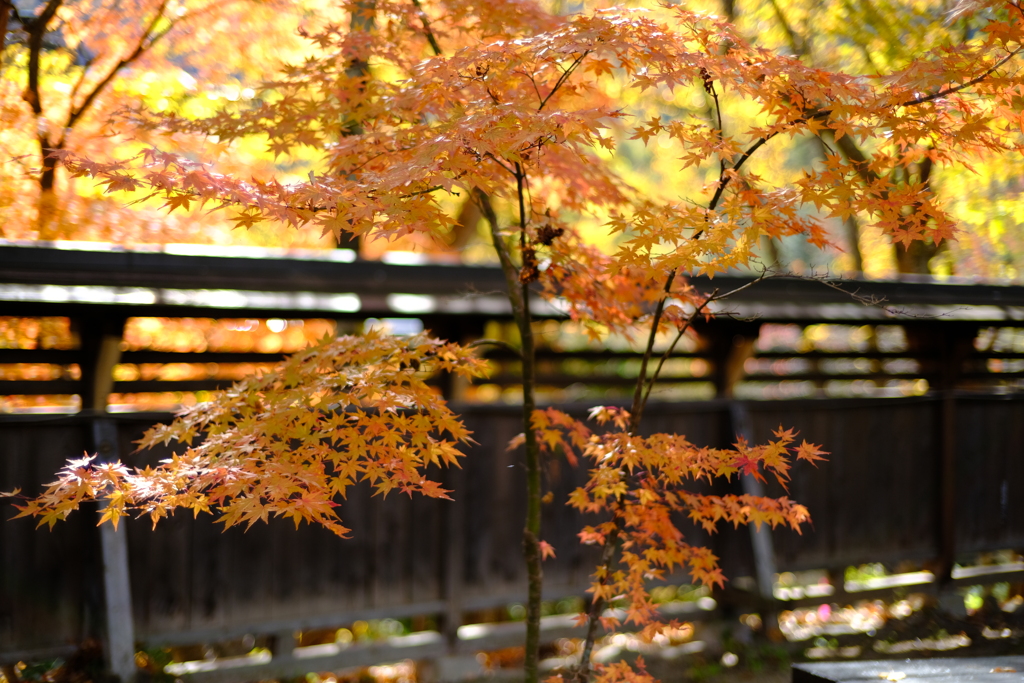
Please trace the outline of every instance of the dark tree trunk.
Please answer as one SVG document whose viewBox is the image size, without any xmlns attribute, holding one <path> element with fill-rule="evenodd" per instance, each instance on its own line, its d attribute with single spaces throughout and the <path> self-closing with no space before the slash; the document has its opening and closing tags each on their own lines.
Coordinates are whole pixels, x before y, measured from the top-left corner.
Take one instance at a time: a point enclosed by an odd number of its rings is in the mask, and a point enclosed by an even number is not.
<svg viewBox="0 0 1024 683">
<path fill-rule="evenodd" d="M 12 7 L 10 0 L 0 0 L 0 66 L 2 66 L 3 59 L 2 58 L 6 43 L 5 42 L 8 23 Z"/>
<path fill-rule="evenodd" d="M 42 240 L 53 240 L 61 238 L 60 204 L 56 191 L 56 176 L 58 161 L 51 156 L 52 152 L 62 146 L 50 142 L 46 136 L 42 134 L 39 138 L 40 153 L 42 158 L 41 172 L 38 179 L 40 192 L 38 204 L 37 229 L 37 239 Z"/>
<path fill-rule="evenodd" d="M 929 263 L 932 258 L 939 253 L 941 247 L 931 241 L 915 240 L 906 248 L 901 242 L 894 245 L 899 274 L 931 274 Z"/>
</svg>

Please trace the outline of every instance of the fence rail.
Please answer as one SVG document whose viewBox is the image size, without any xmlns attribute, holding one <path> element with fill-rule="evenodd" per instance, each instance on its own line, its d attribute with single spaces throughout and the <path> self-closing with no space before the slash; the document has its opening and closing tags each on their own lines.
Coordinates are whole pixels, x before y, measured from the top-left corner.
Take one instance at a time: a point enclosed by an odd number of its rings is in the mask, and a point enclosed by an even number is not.
<svg viewBox="0 0 1024 683">
<path fill-rule="evenodd" d="M 344 625 L 358 619 L 434 615 L 441 640 L 408 644 L 408 652 L 453 651 L 473 646 L 458 630 L 466 614 L 524 600 L 525 580 L 520 553 L 523 477 L 519 453 L 506 450 L 507 441 L 520 430 L 517 407 L 468 406 L 462 411 L 476 441 L 462 467 L 442 474 L 456 498 L 450 502 L 396 496 L 380 499 L 358 486 L 341 510 L 352 537 L 340 540 L 325 530 L 278 520 L 249 529 L 220 529 L 209 516 L 176 515 L 151 529 L 148 520 L 131 520 L 126 525 L 135 639 L 148 646 L 228 640 L 255 633 L 275 635 L 285 643 L 293 631 Z M 776 571 L 833 568 L 868 562 L 933 561 L 937 570 L 970 553 L 1024 547 L 1024 395 L 946 395 L 901 399 L 853 399 L 732 403 L 726 400 L 649 407 L 647 429 L 683 433 L 694 443 L 725 447 L 739 430 L 736 408 L 741 407 L 752 439 L 763 440 L 782 424 L 832 453 L 819 467 L 794 466 L 788 492 L 770 482 L 765 493 L 789 496 L 810 508 L 813 524 L 800 535 L 781 528 L 771 533 Z M 95 511 L 80 512 L 49 531 L 26 519 L 6 521 L 15 513 L 9 498 L 0 502 L 0 661 L 26 657 L 26 653 L 56 653 L 104 630 L 103 560 Z M 94 420 L 116 420 L 116 451 L 129 455 L 144 428 L 167 415 L 50 417 L 7 416 L 0 417 L 0 490 L 34 493 L 70 458 L 95 449 Z M 557 548 L 557 557 L 545 563 L 546 598 L 583 595 L 596 555 L 574 537 L 585 519 L 555 502 L 544 508 L 544 539 Z M 695 528 L 687 534 L 689 542 L 711 545 L 729 577 L 757 576 L 749 531 L 724 528 L 712 537 Z M 559 501 L 581 483 L 586 473 L 553 461 L 546 471 L 546 484 Z M 371 656 L 355 651 L 330 654 L 319 663 Z M 148 463 L 167 455 L 159 451 L 127 457 L 131 462 Z M 718 491 L 740 491 L 740 482 L 715 484 Z M 550 624 L 549 633 L 562 633 L 565 624 Z M 314 667 L 314 659 L 291 665 Z M 207 672 L 210 681 L 228 674 Z M 510 636 L 489 634 L 496 643 Z"/>
</svg>

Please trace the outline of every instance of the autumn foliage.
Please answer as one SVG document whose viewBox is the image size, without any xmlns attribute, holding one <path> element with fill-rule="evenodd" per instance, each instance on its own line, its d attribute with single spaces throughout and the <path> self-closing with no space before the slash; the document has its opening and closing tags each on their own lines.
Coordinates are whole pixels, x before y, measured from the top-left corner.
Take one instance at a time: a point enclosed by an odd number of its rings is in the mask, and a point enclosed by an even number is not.
<svg viewBox="0 0 1024 683">
<path fill-rule="evenodd" d="M 265 521 L 271 515 L 320 524 L 343 536 L 347 533 L 335 510 L 353 484 L 367 480 L 379 494 L 397 491 L 444 498 L 447 492 L 423 473 L 427 465 L 454 465 L 469 434 L 445 403 L 423 380 L 438 370 L 476 377 L 483 373 L 483 363 L 468 350 L 422 337 L 399 338 L 370 333 L 361 337 L 340 337 L 294 355 L 275 371 L 242 381 L 213 402 L 201 403 L 181 415 L 174 423 L 151 428 L 141 443 L 144 447 L 173 441 L 190 444 L 200 436 L 202 442 L 154 468 L 131 470 L 119 463 L 95 463 L 93 456 L 70 462 L 57 481 L 40 497 L 21 509 L 20 516 L 35 515 L 51 526 L 87 500 L 106 499 L 103 518 L 114 523 L 131 512 L 148 515 L 154 524 L 178 506 L 200 512 L 216 510 L 225 526 Z"/>
<path fill-rule="evenodd" d="M 56 155 L 70 174 L 177 209 L 222 209 L 239 226 L 310 227 L 339 238 L 392 239 L 412 235 L 445 241 L 468 202 L 482 215 L 506 279 L 521 342 L 524 452 L 529 490 L 524 544 L 530 580 L 527 679 L 535 682 L 542 557 L 553 552 L 540 530 L 540 453 L 573 459 L 589 469 L 590 479 L 567 503 L 604 519 L 580 532 L 582 541 L 603 546 L 587 620 L 591 641 L 609 603 L 622 601 L 629 621 L 646 625 L 657 617 L 644 583 L 684 567 L 705 584 L 724 580 L 709 549 L 687 545 L 678 525 L 686 518 L 712 531 L 719 523 L 802 526 L 808 511 L 790 500 L 693 493 L 694 482 L 739 476 L 772 477 L 785 484 L 793 460 L 820 461 L 823 452 L 782 427 L 766 445 L 737 441 L 731 450 L 709 449 L 672 434 L 642 435 L 642 413 L 662 365 L 653 352 L 658 336 L 681 337 L 731 293 L 693 291 L 685 276 L 757 267 L 762 240 L 802 234 L 815 245 L 829 244 L 831 223 L 856 215 L 901 244 L 954 238 L 956 227 L 927 183 L 905 181 L 919 164 L 968 165 L 977 155 L 1020 151 L 1024 82 L 1018 72 L 1024 11 L 1003 0 L 960 3 L 956 20 L 973 22 L 969 41 L 939 47 L 882 76 L 832 71 L 749 43 L 726 20 L 679 5 L 626 9 L 600 7 L 561 17 L 528 2 L 382 1 L 350 3 L 348 21 L 309 31 L 322 56 L 284 69 L 256 102 L 197 119 L 134 110 L 123 122 L 140 130 L 216 136 L 223 145 L 261 135 L 278 156 L 311 147 L 322 151 L 322 163 L 301 182 L 227 174 L 168 148 L 148 147 L 135 157 L 109 162 L 61 151 Z M 348 486 L 365 479 L 379 490 L 444 494 L 423 472 L 428 464 L 456 464 L 467 430 L 423 379 L 437 369 L 477 376 L 484 370 L 469 348 L 418 336 L 401 340 L 374 335 L 330 341 L 298 355 L 274 373 L 247 381 L 148 435 L 145 442 L 206 440 L 157 468 L 140 471 L 82 461 L 71 464 L 49 491 L 23 510 L 51 523 L 90 498 L 106 499 L 109 519 L 134 511 L 159 519 L 177 506 L 215 512 L 229 526 L 280 515 L 345 531 L 337 514 Z M 595 408 L 593 426 L 535 405 L 531 301 L 539 294 L 552 298 L 597 338 L 614 331 L 634 338 L 644 354 L 631 408 Z M 680 179 L 669 195 L 631 184 L 621 150 L 632 145 L 671 155 Z M 790 178 L 771 173 L 761 158 L 771 147 L 820 138 L 826 153 Z M 707 105 L 675 116 L 648 116 L 641 102 L 673 100 L 681 91 Z M 847 137 L 870 151 L 870 158 L 852 158 L 832 146 Z M 576 676 L 590 676 L 586 655 Z M 627 676 L 614 666 L 604 676 Z"/>
</svg>

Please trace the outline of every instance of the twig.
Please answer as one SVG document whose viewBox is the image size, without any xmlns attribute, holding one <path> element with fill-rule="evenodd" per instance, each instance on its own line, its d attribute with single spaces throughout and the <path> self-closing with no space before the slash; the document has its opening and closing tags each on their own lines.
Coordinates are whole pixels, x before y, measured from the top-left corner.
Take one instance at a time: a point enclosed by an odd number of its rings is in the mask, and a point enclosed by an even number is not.
<svg viewBox="0 0 1024 683">
<path fill-rule="evenodd" d="M 509 343 L 502 340 L 484 338 L 476 340 L 467 345 L 467 348 L 474 348 L 484 346 L 494 346 L 505 350 L 513 354 L 518 358 L 522 359 L 522 354 L 516 347 Z"/>
<path fill-rule="evenodd" d="M 1023 50 L 1024 46 L 1021 46 L 1010 52 L 1002 59 L 980 75 L 959 85 L 925 96 L 901 103 L 899 106 L 912 106 L 929 102 L 953 94 L 978 83 L 985 79 Z"/>
<path fill-rule="evenodd" d="M 568 79 L 574 71 L 592 51 L 587 49 L 580 57 L 576 58 L 572 64 L 561 74 L 552 89 L 547 96 L 543 98 L 538 107 L 538 111 L 541 111 L 552 97 Z"/>
<path fill-rule="evenodd" d="M 652 320 L 646 347 L 642 358 L 636 386 L 634 390 L 634 400 L 631 407 L 630 426 L 629 433 L 634 434 L 639 427 L 640 420 L 643 410 L 643 388 L 647 372 L 647 367 L 651 358 L 655 341 L 666 301 L 671 291 L 671 287 L 678 271 L 674 269 L 669 274 L 663 287 L 664 295 L 659 298 Z"/>
<path fill-rule="evenodd" d="M 679 330 L 674 340 L 662 355 L 657 366 L 651 376 L 646 383 L 646 389 L 642 401 L 644 407 L 649 399 L 650 394 L 656 382 L 665 363 L 669 358 L 677 345 L 698 315 L 713 301 L 718 290 L 716 289 L 687 319 L 683 326 Z"/>
<path fill-rule="evenodd" d="M 419 0 L 411 0 L 416 9 L 423 26 L 426 37 L 435 55 L 440 56 L 442 52 L 429 23 L 428 17 L 423 9 Z"/>
<path fill-rule="evenodd" d="M 73 127 L 77 121 L 88 109 L 94 101 L 119 72 L 123 68 L 137 59 L 174 28 L 175 22 L 169 20 L 168 26 L 162 31 L 158 32 L 156 30 L 160 20 L 165 18 L 164 14 L 167 4 L 167 0 L 163 0 L 152 20 L 140 37 L 138 43 L 132 53 L 118 61 L 107 74 L 87 95 L 80 106 L 74 107 L 73 101 L 67 120 L 65 130 Z M 82 80 L 86 75 L 83 71 Z M 60 143 L 63 144 L 63 135 Z"/>
</svg>

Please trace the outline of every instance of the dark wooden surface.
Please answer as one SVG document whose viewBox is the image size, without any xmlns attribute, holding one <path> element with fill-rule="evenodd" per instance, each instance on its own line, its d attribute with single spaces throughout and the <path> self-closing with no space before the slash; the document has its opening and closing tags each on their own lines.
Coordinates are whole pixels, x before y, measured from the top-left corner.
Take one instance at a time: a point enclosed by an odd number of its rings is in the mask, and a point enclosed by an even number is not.
<svg viewBox="0 0 1024 683">
<path fill-rule="evenodd" d="M 454 294 L 472 291 L 504 291 L 505 282 L 500 268 L 487 266 L 401 265 L 372 261 L 339 262 L 290 258 L 243 258 L 220 256 L 201 256 L 125 250 L 96 251 L 0 246 L 0 282 L 10 283 L 130 287 L 298 292 L 349 292 L 363 294 L 389 293 Z"/>
<path fill-rule="evenodd" d="M 1024 681 L 1024 656 L 1002 656 L 994 657 L 938 658 L 900 660 L 814 663 L 793 665 L 792 683 L 858 683 L 872 681 L 898 680 L 902 683 L 1016 683 Z"/>
<path fill-rule="evenodd" d="M 87 634 L 96 633 L 102 598 L 102 583 L 99 568 L 99 535 L 95 525 L 97 518 L 94 505 L 50 530 L 26 519 L 8 521 L 16 511 L 5 498 L 0 506 L 0 626 L 0 651 L 22 651 L 81 642 Z M 0 491 L 11 491 L 18 487 L 37 492 L 41 483 L 50 482 L 68 458 L 81 457 L 89 443 L 88 425 L 39 422 L 0 431 Z"/>
<path fill-rule="evenodd" d="M 788 495 L 809 508 L 813 525 L 802 534 L 780 528 L 774 533 L 775 549 L 780 565 L 793 570 L 856 564 L 871 556 L 878 562 L 927 559 L 934 555 L 938 452 L 935 427 L 938 401 L 926 399 L 893 399 L 874 404 L 864 401 L 802 401 L 797 405 L 764 403 L 752 410 L 755 443 L 769 439 L 780 426 L 799 430 L 799 438 L 818 444 L 830 453 L 827 464 L 794 467 L 788 493 L 776 482 L 770 479 L 766 492 L 771 496 Z"/>
<path fill-rule="evenodd" d="M 335 626 L 361 618 L 426 614 L 454 616 L 524 600 L 525 589 L 520 547 L 523 512 L 521 457 L 504 446 L 521 429 L 516 406 L 475 406 L 463 411 L 476 440 L 461 468 L 441 474 L 455 491 L 452 503 L 391 495 L 384 501 L 357 487 L 340 511 L 353 536 L 342 541 L 322 529 L 281 521 L 223 531 L 210 517 L 179 514 L 152 530 L 147 520 L 128 521 L 132 587 L 137 633 L 149 643 L 193 642 L 243 636 L 256 624 L 306 628 Z M 780 528 L 773 533 L 779 571 L 818 568 L 840 569 L 849 564 L 934 558 L 938 551 L 937 428 L 941 401 L 927 397 L 910 399 L 852 399 L 747 403 L 756 440 L 765 440 L 779 425 L 800 429 L 800 437 L 823 445 L 832 455 L 817 467 L 795 465 L 788 492 L 773 484 L 767 493 L 788 495 L 808 506 L 814 522 L 800 535 Z M 0 522 L 0 653 L 63 646 L 96 631 L 98 546 L 94 510 L 83 510 L 49 532 L 24 519 Z M 1024 546 L 1024 396 L 978 397 L 957 397 L 957 544 L 962 553 Z M 53 418 L 2 415 L 0 419 L 0 490 L 38 491 L 69 458 L 79 457 L 88 444 L 89 422 L 85 417 Z M 557 549 L 557 557 L 544 565 L 548 598 L 583 594 L 594 559 L 593 549 L 580 546 L 575 534 L 586 521 L 558 502 L 544 507 L 544 538 Z M 683 433 L 694 443 L 723 446 L 734 440 L 727 401 L 651 405 L 646 429 Z M 712 545 L 728 577 L 754 576 L 747 530 L 724 528 L 710 537 L 692 528 L 688 542 Z M 586 473 L 553 461 L 547 465 L 546 484 L 561 502 Z M 123 455 L 157 415 L 117 417 Z M 167 452 L 126 457 L 133 464 L 152 462 Z M 14 513 L 10 499 L 0 499 L 0 516 L 7 521 Z M 739 491 L 734 482 L 717 485 L 716 492 Z"/>
</svg>

